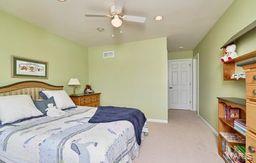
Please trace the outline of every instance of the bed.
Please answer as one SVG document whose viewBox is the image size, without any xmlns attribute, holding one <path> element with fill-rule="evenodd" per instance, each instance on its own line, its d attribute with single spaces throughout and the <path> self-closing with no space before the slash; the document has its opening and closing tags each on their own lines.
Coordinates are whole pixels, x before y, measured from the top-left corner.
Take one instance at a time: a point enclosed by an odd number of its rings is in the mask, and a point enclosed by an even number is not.
<svg viewBox="0 0 256 163">
<path fill-rule="evenodd" d="M 93 107 L 86 107 L 78 106 L 77 108 L 66 111 L 66 114 L 59 117 L 52 117 L 44 116 L 30 119 L 20 122 L 0 127 L 0 160 L 6 162 L 19 163 L 17 162 L 34 163 L 90 163 L 131 162 L 139 153 L 139 146 L 136 141 L 133 125 L 127 121 L 120 121 L 96 124 L 88 123 L 89 119 L 93 116 L 97 109 Z M 54 86 L 46 83 L 34 81 L 27 81 L 3 87 L 0 88 L 0 96 L 4 96 L 24 94 L 29 94 L 34 99 L 40 99 L 39 92 L 43 90 L 62 90 L 63 86 Z M 146 135 L 148 131 L 145 124 L 142 135 Z"/>
</svg>

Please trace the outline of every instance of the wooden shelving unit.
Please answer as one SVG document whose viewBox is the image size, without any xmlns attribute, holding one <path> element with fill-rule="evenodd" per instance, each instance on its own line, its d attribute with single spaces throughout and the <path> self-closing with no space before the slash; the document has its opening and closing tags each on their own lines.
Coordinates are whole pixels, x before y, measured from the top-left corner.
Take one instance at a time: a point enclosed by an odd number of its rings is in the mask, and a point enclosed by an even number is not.
<svg viewBox="0 0 256 163">
<path fill-rule="evenodd" d="M 235 59 L 231 62 L 223 64 L 229 66 L 230 72 L 234 71 L 236 65 L 238 65 L 242 67 L 246 74 L 246 78 L 245 82 L 246 88 L 246 99 L 232 98 L 218 98 L 218 129 L 219 133 L 218 140 L 218 151 L 220 156 L 227 162 L 233 162 L 227 159 L 231 158 L 225 155 L 227 154 L 225 153 L 232 154 L 236 153 L 238 148 L 243 151 L 242 153 L 246 152 L 246 155 L 244 157 L 247 163 L 256 163 L 256 51 L 246 54 Z M 242 130 L 236 120 L 236 125 L 234 125 L 234 120 L 225 118 L 225 108 L 235 108 L 239 109 L 239 119 L 242 119 L 246 122 L 245 127 L 243 123 Z M 224 133 L 229 133 L 238 134 L 241 138 L 245 138 L 245 142 L 243 146 L 239 145 L 225 141 L 225 139 L 220 133 Z M 227 147 L 229 148 L 224 148 L 224 146 Z M 228 70 L 225 71 L 228 72 Z"/>
<path fill-rule="evenodd" d="M 228 162 L 223 150 L 223 142 L 225 142 L 225 144 L 234 150 L 236 145 L 241 145 L 241 144 L 245 146 L 245 144 L 246 136 L 235 129 L 234 124 L 234 119 L 227 119 L 225 111 L 225 109 L 231 108 L 229 109 L 239 109 L 239 118 L 237 119 L 246 119 L 246 101 L 245 99 L 237 98 L 223 97 L 219 97 L 218 100 L 218 134 L 219 132 L 218 139 L 218 152 L 221 157 L 227 162 Z M 239 142 L 236 143 L 230 142 L 222 136 L 223 131 L 225 133 L 231 133 L 237 135 L 242 139 L 240 140 L 244 140 L 244 143 Z"/>
<path fill-rule="evenodd" d="M 228 80 L 234 80 L 236 79 L 231 79 L 231 77 L 236 71 L 237 67 L 237 63 L 256 57 L 256 51 L 252 51 L 252 52 L 242 55 L 236 58 L 229 62 L 223 63 L 223 79 L 227 81 Z M 239 80 L 243 80 L 245 79 L 241 79 Z"/>
<path fill-rule="evenodd" d="M 223 64 L 223 79 L 227 81 L 228 80 L 234 80 L 236 79 L 231 79 L 231 76 L 235 73 L 237 68 L 236 64 L 241 61 L 243 61 L 251 58 L 256 57 L 256 51 L 254 51 L 243 55 L 241 55 L 233 60 L 234 61 L 228 62 Z M 234 35 L 224 43 L 224 45 L 220 48 L 222 49 L 226 47 L 231 44 L 236 43 L 237 39 L 238 40 L 256 28 L 256 20 L 250 24 L 249 25 L 245 27 Z M 241 80 L 243 80 L 242 78 Z"/>
<path fill-rule="evenodd" d="M 223 146 L 227 145 L 229 149 L 233 149 L 234 153 L 238 150 L 243 150 L 242 153 L 246 152 L 246 155 L 244 157 L 247 163 L 256 163 L 256 50 L 240 56 L 227 63 L 223 63 L 223 80 L 236 80 L 231 78 L 233 74 L 239 71 L 243 71 L 246 73 L 246 77 L 245 81 L 246 89 L 245 96 L 246 94 L 246 99 L 232 98 L 218 98 L 218 130 L 219 134 L 218 139 L 218 151 L 220 156 L 227 162 L 233 162 L 228 160 L 229 158 L 225 155 Z M 235 126 L 234 121 L 229 119 L 225 118 L 225 107 L 227 106 L 239 109 L 240 115 L 240 119 L 246 120 L 246 128 L 243 123 L 241 132 L 237 121 Z M 234 35 L 228 40 L 224 44 L 221 48 L 222 49 L 226 47 L 231 44 L 236 43 L 241 38 L 256 28 L 256 20 L 250 24 Z M 221 136 L 221 132 L 238 134 L 241 138 L 245 138 L 245 146 L 239 146 L 232 143 L 221 144 L 226 140 Z"/>
</svg>

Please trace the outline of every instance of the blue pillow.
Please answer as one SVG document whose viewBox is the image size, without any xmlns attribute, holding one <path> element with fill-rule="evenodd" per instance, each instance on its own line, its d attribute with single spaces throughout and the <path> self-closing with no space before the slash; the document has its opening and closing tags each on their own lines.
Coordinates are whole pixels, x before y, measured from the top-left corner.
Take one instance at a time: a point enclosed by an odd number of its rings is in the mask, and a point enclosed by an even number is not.
<svg viewBox="0 0 256 163">
<path fill-rule="evenodd" d="M 46 100 L 51 99 L 47 97 L 46 94 L 41 91 L 40 90 L 39 95 L 42 99 Z M 72 107 L 68 107 L 70 108 L 61 109 L 64 111 L 70 110 L 78 107 L 76 106 Z M 53 106 L 56 106 L 55 100 L 54 103 L 55 105 Z M 53 98 L 52 96 L 51 98 Z"/>
<path fill-rule="evenodd" d="M 44 94 L 41 90 L 39 93 L 40 98 L 41 97 L 43 98 L 41 99 L 47 100 L 48 98 L 45 94 L 45 92 Z"/>
<path fill-rule="evenodd" d="M 48 108 L 48 104 L 54 104 L 52 105 L 56 106 L 56 104 L 53 97 L 50 98 L 45 100 L 38 101 L 34 101 L 34 103 L 37 109 L 43 113 L 45 116 L 46 114 L 47 111 L 45 110 Z"/>
</svg>

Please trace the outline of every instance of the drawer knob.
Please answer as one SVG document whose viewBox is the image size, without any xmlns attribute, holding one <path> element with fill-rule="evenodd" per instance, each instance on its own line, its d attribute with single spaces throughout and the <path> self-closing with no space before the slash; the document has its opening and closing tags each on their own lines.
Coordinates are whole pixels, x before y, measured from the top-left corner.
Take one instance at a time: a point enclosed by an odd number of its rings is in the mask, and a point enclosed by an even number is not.
<svg viewBox="0 0 256 163">
<path fill-rule="evenodd" d="M 256 75 L 254 75 L 253 78 L 253 80 L 256 80 Z"/>
<path fill-rule="evenodd" d="M 254 94 L 256 97 L 256 90 L 254 88 L 253 92 L 253 96 Z"/>
<path fill-rule="evenodd" d="M 253 146 L 249 146 L 248 148 L 249 152 L 253 154 L 254 152 L 255 154 L 255 148 Z"/>
</svg>

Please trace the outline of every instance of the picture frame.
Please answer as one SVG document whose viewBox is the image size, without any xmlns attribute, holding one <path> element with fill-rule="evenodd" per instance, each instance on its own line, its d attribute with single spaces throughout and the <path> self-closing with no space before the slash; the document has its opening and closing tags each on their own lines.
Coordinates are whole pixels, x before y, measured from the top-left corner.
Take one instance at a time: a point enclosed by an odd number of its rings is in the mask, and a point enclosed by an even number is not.
<svg viewBox="0 0 256 163">
<path fill-rule="evenodd" d="M 17 78 L 36 78 L 47 79 L 48 77 L 48 62 L 41 61 L 30 59 L 14 56 L 12 56 L 12 77 Z"/>
</svg>

